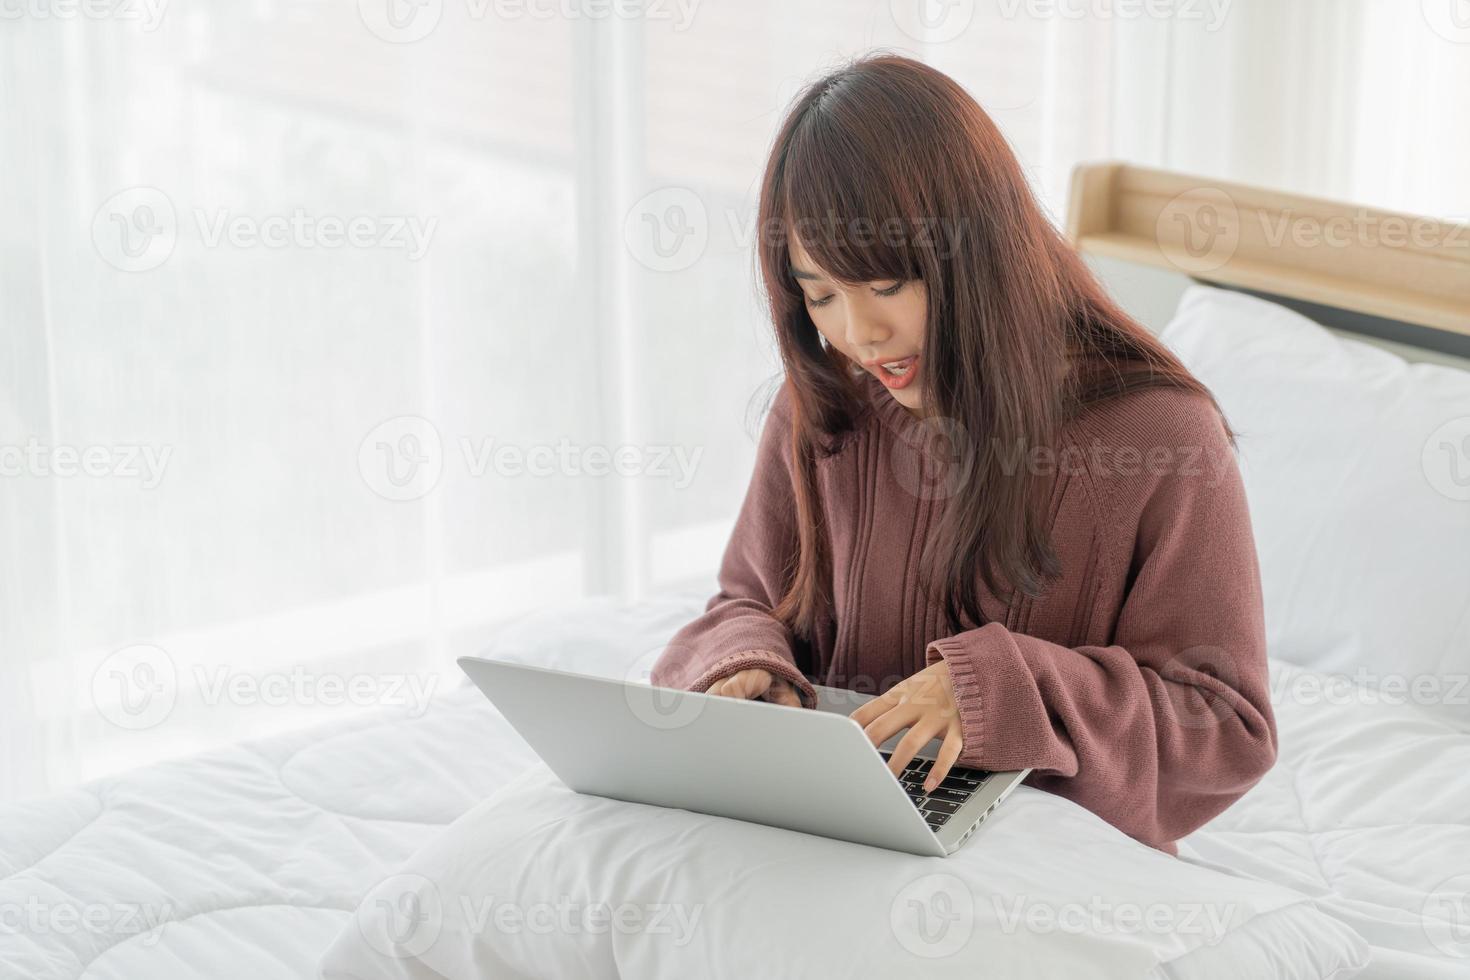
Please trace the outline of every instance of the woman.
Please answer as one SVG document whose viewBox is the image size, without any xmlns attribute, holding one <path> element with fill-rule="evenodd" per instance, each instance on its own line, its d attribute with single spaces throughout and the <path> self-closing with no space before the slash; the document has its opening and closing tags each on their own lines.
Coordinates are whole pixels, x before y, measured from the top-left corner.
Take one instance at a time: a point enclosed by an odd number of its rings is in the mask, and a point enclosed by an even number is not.
<svg viewBox="0 0 1470 980">
<path fill-rule="evenodd" d="M 1071 798 L 1142 842 L 1165 849 L 1225 809 L 1273 765 L 1276 736 L 1269 700 L 1258 565 L 1230 431 L 1211 395 L 1161 344 L 1117 307 L 1041 211 L 1011 150 L 984 111 L 949 77 L 916 61 L 883 55 L 864 59 L 821 79 L 798 98 L 778 133 L 761 189 L 759 261 L 786 373 L 761 438 L 755 471 L 706 612 L 677 633 L 652 672 L 655 684 L 811 707 L 814 682 L 882 694 L 852 713 L 876 746 L 905 731 L 889 763 L 896 775 L 931 738 L 943 740 L 926 792 L 955 764 L 997 771 L 1031 768 L 1030 784 Z"/>
</svg>

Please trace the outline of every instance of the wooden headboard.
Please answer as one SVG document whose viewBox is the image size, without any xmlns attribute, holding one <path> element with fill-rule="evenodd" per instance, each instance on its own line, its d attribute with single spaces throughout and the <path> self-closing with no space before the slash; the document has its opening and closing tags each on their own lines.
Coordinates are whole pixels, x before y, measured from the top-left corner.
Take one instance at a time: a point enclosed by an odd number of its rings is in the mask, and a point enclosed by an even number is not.
<svg viewBox="0 0 1470 980">
<path fill-rule="evenodd" d="M 1078 166 L 1073 176 L 1067 232 L 1082 253 L 1180 272 L 1192 279 L 1345 314 L 1347 329 L 1360 329 L 1356 322 L 1402 324 L 1417 337 L 1438 334 L 1436 347 L 1461 354 L 1470 342 L 1470 226 L 1108 161 Z"/>
</svg>

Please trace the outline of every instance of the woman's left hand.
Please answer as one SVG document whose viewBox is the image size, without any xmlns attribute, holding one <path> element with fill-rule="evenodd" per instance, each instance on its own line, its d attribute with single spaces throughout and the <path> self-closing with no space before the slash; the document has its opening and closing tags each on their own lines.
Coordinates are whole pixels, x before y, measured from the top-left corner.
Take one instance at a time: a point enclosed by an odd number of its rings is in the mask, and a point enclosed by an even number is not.
<svg viewBox="0 0 1470 980">
<path fill-rule="evenodd" d="M 906 728 L 908 732 L 895 746 L 888 764 L 895 777 L 899 776 L 918 751 L 932 739 L 942 738 L 942 746 L 923 785 L 924 793 L 932 792 L 956 762 L 963 748 L 962 731 L 948 664 L 940 660 L 896 685 L 884 694 L 864 704 L 849 715 L 864 727 L 866 734 L 875 746 L 880 746 L 896 733 Z"/>
</svg>

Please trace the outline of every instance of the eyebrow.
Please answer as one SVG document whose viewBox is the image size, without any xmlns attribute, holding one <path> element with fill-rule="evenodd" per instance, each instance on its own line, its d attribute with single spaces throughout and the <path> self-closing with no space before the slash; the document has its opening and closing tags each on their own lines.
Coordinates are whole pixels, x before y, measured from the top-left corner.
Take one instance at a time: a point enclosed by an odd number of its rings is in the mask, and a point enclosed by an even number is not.
<svg viewBox="0 0 1470 980">
<path fill-rule="evenodd" d="M 790 269 L 794 278 L 798 279 L 814 281 L 822 281 L 824 277 L 814 273 L 803 270 L 792 265 Z"/>
</svg>

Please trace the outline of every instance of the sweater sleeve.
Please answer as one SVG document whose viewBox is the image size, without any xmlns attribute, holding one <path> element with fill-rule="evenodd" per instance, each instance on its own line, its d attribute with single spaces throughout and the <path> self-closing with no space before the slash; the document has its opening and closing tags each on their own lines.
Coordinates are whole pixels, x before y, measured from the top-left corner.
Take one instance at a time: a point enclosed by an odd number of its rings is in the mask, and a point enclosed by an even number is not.
<svg viewBox="0 0 1470 980">
<path fill-rule="evenodd" d="M 796 557 L 798 542 L 790 453 L 792 419 L 788 387 L 781 386 L 762 431 L 751 481 L 721 562 L 717 593 L 708 601 L 704 613 L 680 629 L 661 654 L 651 672 L 651 682 L 658 686 L 704 692 L 716 681 L 746 668 L 762 667 L 794 684 L 804 706 L 815 707 L 816 693 L 794 658 L 792 631 L 772 614 L 784 591 L 784 576 Z"/>
<path fill-rule="evenodd" d="M 995 622 L 930 643 L 925 654 L 930 665 L 942 657 L 950 666 L 965 741 L 960 763 L 997 771 L 1032 768 L 1036 785 L 1069 797 L 1141 841 L 1172 851 L 1172 842 L 1200 827 L 1254 785 L 1276 760 L 1276 732 L 1269 696 L 1260 578 L 1243 484 L 1225 433 L 1200 428 L 1202 447 L 1216 465 L 1155 475 L 1138 519 L 1127 588 L 1110 645 L 1070 648 L 1011 631 Z"/>
</svg>

